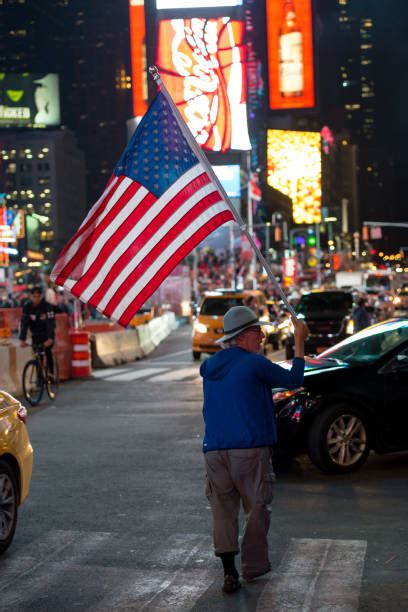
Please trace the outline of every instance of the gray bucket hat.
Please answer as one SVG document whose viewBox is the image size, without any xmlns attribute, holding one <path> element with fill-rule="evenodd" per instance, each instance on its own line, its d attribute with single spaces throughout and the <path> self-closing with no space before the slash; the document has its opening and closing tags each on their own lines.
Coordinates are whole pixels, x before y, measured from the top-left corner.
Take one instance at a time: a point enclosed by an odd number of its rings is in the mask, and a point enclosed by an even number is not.
<svg viewBox="0 0 408 612">
<path fill-rule="evenodd" d="M 223 323 L 224 336 L 216 341 L 217 344 L 224 342 L 233 338 L 248 328 L 252 327 L 271 324 L 267 321 L 260 321 L 253 310 L 245 306 L 234 306 L 228 310 L 224 316 Z"/>
</svg>

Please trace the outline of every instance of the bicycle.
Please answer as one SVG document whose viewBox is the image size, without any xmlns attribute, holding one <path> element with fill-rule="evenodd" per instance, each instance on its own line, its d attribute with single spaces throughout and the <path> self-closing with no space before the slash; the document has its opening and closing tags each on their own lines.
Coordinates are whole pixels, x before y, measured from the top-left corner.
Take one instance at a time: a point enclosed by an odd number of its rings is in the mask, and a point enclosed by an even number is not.
<svg viewBox="0 0 408 612">
<path fill-rule="evenodd" d="M 38 405 L 42 398 L 45 386 L 50 400 L 54 400 L 57 395 L 59 383 L 58 363 L 53 353 L 53 373 L 49 372 L 44 346 L 40 344 L 33 347 L 34 357 L 27 362 L 24 367 L 22 376 L 23 390 L 26 400 L 33 406 Z"/>
</svg>

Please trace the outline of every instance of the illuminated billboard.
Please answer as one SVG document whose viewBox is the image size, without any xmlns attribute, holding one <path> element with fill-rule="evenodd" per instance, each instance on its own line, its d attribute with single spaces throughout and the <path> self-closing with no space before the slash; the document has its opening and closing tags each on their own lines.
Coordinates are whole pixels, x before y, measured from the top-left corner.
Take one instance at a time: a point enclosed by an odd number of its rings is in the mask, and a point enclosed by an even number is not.
<svg viewBox="0 0 408 612">
<path fill-rule="evenodd" d="M 133 101 L 133 108 L 134 116 L 139 117 L 143 116 L 147 109 L 147 104 L 148 94 L 147 87 L 146 64 L 145 27 L 144 0 L 129 0 L 130 32 L 131 55 L 132 75 Z"/>
<path fill-rule="evenodd" d="M 199 18 L 163 20 L 159 22 L 159 32 L 157 52 L 157 63 L 162 79 L 198 143 L 205 149 L 213 151 L 242 150 L 250 150 L 246 111 L 246 68 L 245 45 L 243 45 L 244 23 L 225 17 L 212 19 Z"/>
<path fill-rule="evenodd" d="M 243 0 L 156 0 L 156 9 L 171 9 L 194 8 L 215 7 L 236 6 L 240 6 L 243 4 Z"/>
<path fill-rule="evenodd" d="M 291 198 L 293 219 L 295 223 L 304 224 L 317 223 L 321 221 L 321 150 L 320 133 L 316 132 L 284 131 L 268 129 L 267 134 L 267 184 Z"/>
<path fill-rule="evenodd" d="M 58 74 L 9 74 L 0 72 L 0 127 L 40 127 L 55 126 L 60 124 L 60 107 Z"/>
<path fill-rule="evenodd" d="M 238 164 L 234 165 L 220 165 L 212 166 L 215 173 L 226 193 L 229 197 L 234 198 L 238 198 L 241 196 L 240 177 L 240 167 Z"/>
<path fill-rule="evenodd" d="M 26 246 L 28 250 L 36 252 L 40 252 L 40 221 L 35 217 L 31 215 L 27 214 L 25 217 L 26 231 Z"/>
<path fill-rule="evenodd" d="M 274 110 L 285 109 L 310 108 L 315 105 L 314 84 L 313 47 L 311 0 L 267 0 L 267 35 L 268 55 L 269 99 L 270 108 Z"/>
</svg>

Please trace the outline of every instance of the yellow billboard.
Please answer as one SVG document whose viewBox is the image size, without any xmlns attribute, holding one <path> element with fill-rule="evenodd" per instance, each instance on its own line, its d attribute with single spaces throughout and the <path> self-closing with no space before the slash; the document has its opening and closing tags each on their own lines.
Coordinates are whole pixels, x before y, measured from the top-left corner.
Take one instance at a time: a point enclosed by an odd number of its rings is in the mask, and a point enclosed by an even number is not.
<svg viewBox="0 0 408 612">
<path fill-rule="evenodd" d="M 267 135 L 267 181 L 268 185 L 278 190 L 292 199 L 292 212 L 294 222 L 300 224 L 309 224 L 321 222 L 321 147 L 320 132 L 306 132 L 269 129 Z"/>
</svg>

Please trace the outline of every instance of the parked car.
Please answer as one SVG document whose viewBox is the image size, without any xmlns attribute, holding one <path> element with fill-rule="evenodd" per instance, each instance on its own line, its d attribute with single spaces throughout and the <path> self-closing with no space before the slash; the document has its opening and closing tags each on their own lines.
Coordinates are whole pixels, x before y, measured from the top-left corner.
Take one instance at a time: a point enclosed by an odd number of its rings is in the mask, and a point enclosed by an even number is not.
<svg viewBox="0 0 408 612">
<path fill-rule="evenodd" d="M 278 390 L 274 394 L 278 431 L 279 451 L 292 456 L 301 453 L 308 453 L 312 461 L 322 472 L 330 474 L 351 472 L 361 467 L 371 449 L 379 453 L 408 450 L 408 318 L 395 318 L 369 327 L 333 346 L 315 358 L 307 358 L 303 388 L 291 391 Z"/>
<path fill-rule="evenodd" d="M 270 321 L 269 312 L 267 308 L 265 295 L 261 290 L 249 290 L 235 291 L 231 289 L 219 289 L 221 290 L 205 292 L 200 302 L 196 318 L 193 324 L 192 339 L 192 349 L 193 359 L 198 361 L 201 357 L 202 352 L 211 354 L 217 352 L 221 347 L 215 342 L 223 336 L 223 315 L 233 306 L 247 305 L 253 309 L 259 318 L 265 321 Z M 268 325 L 263 327 L 267 339 L 274 331 L 273 326 Z"/>
<path fill-rule="evenodd" d="M 305 343 L 305 354 L 317 354 L 354 333 L 354 326 L 352 318 L 353 299 L 351 293 L 339 290 L 320 290 L 306 293 L 302 295 L 296 308 L 297 314 L 305 320 L 311 332 Z M 294 338 L 293 333 L 288 336 L 285 346 L 286 350 L 286 358 L 291 359 L 294 354 Z"/>
<path fill-rule="evenodd" d="M 27 410 L 18 400 L 4 391 L 0 391 L 0 554 L 4 553 L 13 540 L 17 522 L 18 509 L 28 495 L 32 470 L 33 452 L 26 425 Z"/>
</svg>

